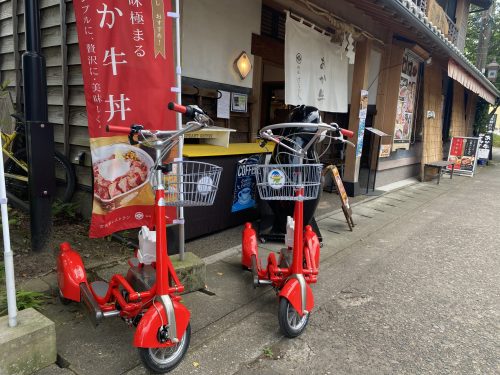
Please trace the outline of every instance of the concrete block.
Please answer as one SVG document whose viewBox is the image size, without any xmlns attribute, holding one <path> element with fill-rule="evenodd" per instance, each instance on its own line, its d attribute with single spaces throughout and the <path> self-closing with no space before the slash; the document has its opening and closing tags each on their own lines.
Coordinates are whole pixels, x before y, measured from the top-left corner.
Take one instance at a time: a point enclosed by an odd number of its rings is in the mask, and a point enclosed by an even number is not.
<svg viewBox="0 0 500 375">
<path fill-rule="evenodd" d="M 5 375 L 26 375 L 31 374 L 54 363 L 57 357 L 55 324 L 43 315 L 34 309 L 30 308 L 25 310 L 19 311 L 17 316 L 18 324 L 15 328 L 8 327 L 8 316 L 0 317 L 0 374 Z"/>
<path fill-rule="evenodd" d="M 190 252 L 186 252 L 183 262 L 179 260 L 179 255 L 169 256 L 172 262 L 181 283 L 184 285 L 185 293 L 205 288 L 206 278 L 206 266 L 202 259 Z"/>
<path fill-rule="evenodd" d="M 185 288 L 185 293 L 202 289 L 205 287 L 206 277 L 206 266 L 202 259 L 190 252 L 186 252 L 184 261 L 179 261 L 179 255 L 171 255 L 170 258 L 179 278 L 179 279 Z M 100 269 L 96 271 L 97 276 L 103 280 L 109 281 L 114 274 L 121 274 L 126 276 L 129 268 L 127 262 L 122 264 L 119 264 L 112 267 Z"/>
</svg>

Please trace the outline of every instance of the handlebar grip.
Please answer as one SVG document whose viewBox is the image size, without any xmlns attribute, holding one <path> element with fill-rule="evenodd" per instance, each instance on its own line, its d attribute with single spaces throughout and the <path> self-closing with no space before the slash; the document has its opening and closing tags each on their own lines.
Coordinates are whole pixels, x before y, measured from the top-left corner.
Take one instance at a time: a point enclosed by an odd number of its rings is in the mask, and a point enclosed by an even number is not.
<svg viewBox="0 0 500 375">
<path fill-rule="evenodd" d="M 184 114 L 186 114 L 188 111 L 188 107 L 172 102 L 169 102 L 168 105 L 168 109 L 177 112 Z"/>
<path fill-rule="evenodd" d="M 106 131 L 109 132 L 121 133 L 126 134 L 130 134 L 131 130 L 131 127 L 118 126 L 110 125 L 106 125 Z"/>
<path fill-rule="evenodd" d="M 349 138 L 352 138 L 354 136 L 354 132 L 349 130 L 340 128 L 340 133 L 345 136 Z"/>
</svg>

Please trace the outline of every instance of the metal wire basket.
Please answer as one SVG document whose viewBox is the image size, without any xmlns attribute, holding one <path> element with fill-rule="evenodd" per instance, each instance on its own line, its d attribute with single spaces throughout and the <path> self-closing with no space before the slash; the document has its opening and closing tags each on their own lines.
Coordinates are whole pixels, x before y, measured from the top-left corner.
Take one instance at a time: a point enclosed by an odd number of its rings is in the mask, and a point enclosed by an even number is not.
<svg viewBox="0 0 500 375">
<path fill-rule="evenodd" d="M 322 164 L 269 164 L 265 165 L 256 165 L 256 178 L 258 190 L 260 195 L 263 200 L 298 200 L 297 191 L 300 187 L 304 189 L 302 199 L 307 200 L 316 199 L 319 192 L 321 180 Z"/>
<path fill-rule="evenodd" d="M 164 175 L 165 195 L 168 206 L 184 207 L 191 206 L 209 206 L 213 204 L 219 184 L 222 168 L 212 164 L 194 161 L 178 161 L 169 163 L 171 171 Z"/>
</svg>

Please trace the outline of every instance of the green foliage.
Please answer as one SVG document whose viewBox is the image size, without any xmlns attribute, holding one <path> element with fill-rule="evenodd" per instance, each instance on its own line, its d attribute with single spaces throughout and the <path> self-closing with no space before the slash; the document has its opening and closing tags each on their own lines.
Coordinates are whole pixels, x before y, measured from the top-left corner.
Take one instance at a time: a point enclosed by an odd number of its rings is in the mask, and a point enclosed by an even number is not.
<svg viewBox="0 0 500 375">
<path fill-rule="evenodd" d="M 496 134 L 493 134 L 493 146 L 496 147 L 500 147 L 500 135 Z"/>
<path fill-rule="evenodd" d="M 66 203 L 59 200 L 53 202 L 52 207 L 52 213 L 55 219 L 76 219 L 78 215 L 77 211 L 79 207 L 78 203 L 68 202 Z"/>
<path fill-rule="evenodd" d="M 17 307 L 19 311 L 29 308 L 40 308 L 46 300 L 50 298 L 50 297 L 42 293 L 37 292 L 27 291 L 19 290 L 21 291 L 16 291 L 16 297 Z M 4 290 L 0 290 L 0 316 L 6 315 L 8 311 L 6 291 Z"/>
<path fill-rule="evenodd" d="M 274 354 L 271 348 L 269 347 L 267 347 L 263 349 L 263 354 L 268 358 L 273 358 L 274 356 Z"/>
<path fill-rule="evenodd" d="M 473 12 L 481 8 L 474 5 L 471 5 L 470 11 L 473 11 L 469 14 L 468 21 L 468 26 L 464 54 L 472 63 L 476 64 L 479 40 L 483 26 L 483 18 L 486 12 Z M 488 48 L 488 52 L 486 60 L 486 65 L 496 58 L 500 59 L 500 6 L 496 6 L 492 16 L 487 22 L 491 22 L 491 39 Z M 500 79 L 497 79 L 495 86 L 500 90 Z"/>
<path fill-rule="evenodd" d="M 46 300 L 50 298 L 50 297 L 42 293 L 29 291 L 20 290 L 16 292 L 16 298 L 17 306 L 18 310 L 23 310 L 29 308 L 37 308 L 41 307 Z M 0 316 L 6 315 L 8 310 L 7 303 L 7 299 L 5 287 L 5 272 L 4 263 L 0 260 Z"/>
</svg>

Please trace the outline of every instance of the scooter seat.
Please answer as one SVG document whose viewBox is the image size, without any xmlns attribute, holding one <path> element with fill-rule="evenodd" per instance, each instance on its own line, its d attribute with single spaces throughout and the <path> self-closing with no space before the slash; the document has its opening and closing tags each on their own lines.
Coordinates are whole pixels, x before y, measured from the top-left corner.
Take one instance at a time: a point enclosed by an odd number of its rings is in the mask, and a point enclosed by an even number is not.
<svg viewBox="0 0 500 375">
<path fill-rule="evenodd" d="M 109 286 L 110 285 L 106 282 L 104 281 L 95 281 L 91 283 L 91 287 L 93 291 L 98 297 L 103 298 L 106 296 Z"/>
</svg>

